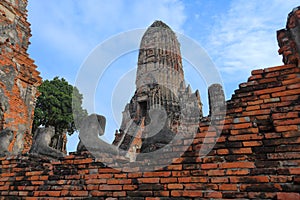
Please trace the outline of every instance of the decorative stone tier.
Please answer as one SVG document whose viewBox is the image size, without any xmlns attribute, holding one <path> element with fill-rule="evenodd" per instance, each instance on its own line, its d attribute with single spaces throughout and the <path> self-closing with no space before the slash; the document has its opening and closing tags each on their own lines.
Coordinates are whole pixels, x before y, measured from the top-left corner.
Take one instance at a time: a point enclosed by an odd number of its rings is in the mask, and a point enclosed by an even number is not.
<svg viewBox="0 0 300 200">
<path fill-rule="evenodd" d="M 136 84 L 137 88 L 139 88 L 145 84 L 145 77 L 149 74 L 152 76 L 146 78 L 151 78 L 159 84 L 164 86 L 170 88 L 176 87 L 176 92 L 180 86 L 179 84 L 184 81 L 181 54 L 180 49 L 180 45 L 175 34 L 170 27 L 161 21 L 155 21 L 146 31 L 142 38 L 140 46 L 138 61 L 138 67 L 137 71 Z M 152 83 L 153 83 L 153 80 L 148 80 Z"/>
</svg>

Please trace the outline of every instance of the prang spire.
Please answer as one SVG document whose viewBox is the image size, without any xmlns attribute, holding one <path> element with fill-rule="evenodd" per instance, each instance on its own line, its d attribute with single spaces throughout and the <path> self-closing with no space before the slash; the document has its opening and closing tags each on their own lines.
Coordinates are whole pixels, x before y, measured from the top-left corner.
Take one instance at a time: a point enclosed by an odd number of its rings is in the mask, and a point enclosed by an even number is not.
<svg viewBox="0 0 300 200">
<path fill-rule="evenodd" d="M 136 84 L 137 88 L 141 87 L 141 86 L 150 81 L 154 81 L 167 87 L 172 88 L 176 87 L 175 91 L 178 89 L 184 78 L 183 76 L 182 61 L 180 49 L 180 45 L 177 39 L 176 35 L 170 28 L 170 27 L 161 21 L 155 21 L 146 31 L 141 40 L 138 61 L 138 67 L 137 71 Z"/>
<path fill-rule="evenodd" d="M 199 111 L 194 117 L 198 119 L 202 117 L 202 105 L 200 101 L 200 97 L 198 93 L 192 93 L 190 88 L 186 88 L 184 79 L 184 75 L 182 65 L 182 59 L 180 49 L 180 45 L 175 34 L 170 27 L 161 21 L 155 21 L 146 31 L 143 36 L 141 41 L 140 46 L 136 79 L 136 91 L 130 102 L 126 106 L 123 115 L 122 123 L 119 132 L 117 132 L 115 140 L 113 144 L 117 146 L 121 149 L 127 151 L 127 156 L 132 160 L 136 159 L 137 154 L 142 153 L 152 152 L 162 148 L 171 141 L 173 137 L 177 134 L 181 123 L 182 111 L 189 110 L 189 106 L 197 106 Z"/>
</svg>

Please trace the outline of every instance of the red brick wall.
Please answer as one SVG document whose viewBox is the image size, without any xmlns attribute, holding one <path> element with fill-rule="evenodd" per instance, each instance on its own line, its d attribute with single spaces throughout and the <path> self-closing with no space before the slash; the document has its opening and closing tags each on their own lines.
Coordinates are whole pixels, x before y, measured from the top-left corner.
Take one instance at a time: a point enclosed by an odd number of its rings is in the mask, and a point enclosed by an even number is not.
<svg viewBox="0 0 300 200">
<path fill-rule="evenodd" d="M 0 131 L 4 128 L 8 128 L 14 131 L 14 138 L 9 150 L 15 154 L 28 151 L 31 145 L 31 127 L 35 103 L 35 99 L 37 96 L 37 87 L 41 82 L 41 77 L 40 77 L 33 60 L 29 58 L 27 51 L 29 43 L 30 31 L 30 25 L 27 21 L 27 12 L 26 8 L 27 4 L 27 0 L 0 0 L 0 28 L 1 32 L 0 37 L 0 45 L 0 96 L 1 96 L 0 103 L 3 108 L 4 113 L 3 118 L 0 115 Z"/>
<path fill-rule="evenodd" d="M 159 169 L 161 162 L 156 166 L 148 166 L 146 160 L 128 164 L 124 169 L 129 169 L 137 172 L 123 172 L 109 167 L 87 154 L 77 155 L 70 155 L 59 161 L 51 161 L 46 158 L 29 155 L 1 158 L 0 179 L 0 194 L 3 198 L 10 197 L 27 197 L 32 200 L 41 197 L 72 198 L 97 197 L 98 200 L 113 197 L 123 199 L 170 199 L 174 197 L 210 199 L 300 199 L 300 116 L 300 68 L 292 64 L 260 70 L 254 70 L 248 81 L 241 84 L 227 104 L 227 113 L 221 136 L 214 147 L 207 156 L 199 157 L 199 150 L 206 135 L 208 144 L 216 139 L 213 129 L 208 131 L 210 121 L 209 117 L 202 120 L 199 133 L 197 133 L 193 143 L 181 158 L 175 159 L 172 164 Z M 154 172 L 139 172 L 139 169 L 146 167 Z M 112 163 L 112 159 L 108 157 L 105 163 Z"/>
</svg>

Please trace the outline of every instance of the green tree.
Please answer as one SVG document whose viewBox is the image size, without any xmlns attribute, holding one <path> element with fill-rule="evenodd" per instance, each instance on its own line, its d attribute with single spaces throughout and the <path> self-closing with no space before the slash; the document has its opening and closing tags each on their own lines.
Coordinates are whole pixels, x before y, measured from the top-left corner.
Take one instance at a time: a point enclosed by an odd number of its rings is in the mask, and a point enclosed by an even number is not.
<svg viewBox="0 0 300 200">
<path fill-rule="evenodd" d="M 38 89 L 41 95 L 38 97 L 35 109 L 33 124 L 33 133 L 35 133 L 35 130 L 41 125 L 46 127 L 51 126 L 55 127 L 56 134 L 68 133 L 70 135 L 72 134 L 80 128 L 79 126 L 80 122 L 83 118 L 87 116 L 87 111 L 82 108 L 82 104 L 83 96 L 76 87 L 72 86 L 63 78 L 56 77 L 52 80 L 45 80 Z M 74 116 L 75 114 L 77 123 L 75 123 Z"/>
</svg>

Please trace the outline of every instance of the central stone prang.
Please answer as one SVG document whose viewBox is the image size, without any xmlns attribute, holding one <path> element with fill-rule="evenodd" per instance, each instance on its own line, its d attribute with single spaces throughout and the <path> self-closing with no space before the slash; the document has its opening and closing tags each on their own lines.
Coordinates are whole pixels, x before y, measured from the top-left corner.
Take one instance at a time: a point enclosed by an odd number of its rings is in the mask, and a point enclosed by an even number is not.
<svg viewBox="0 0 300 200">
<path fill-rule="evenodd" d="M 182 125 L 181 120 L 184 117 L 183 112 L 188 113 L 188 118 L 200 120 L 202 117 L 202 104 L 200 100 L 200 95 L 198 90 L 194 93 L 192 93 L 190 86 L 186 86 L 182 64 L 182 59 L 180 49 L 180 45 L 175 34 L 170 27 L 161 21 L 155 21 L 146 31 L 143 36 L 140 45 L 136 78 L 136 90 L 130 101 L 125 108 L 120 129 L 116 133 L 116 137 L 113 143 L 119 148 L 127 152 L 127 156 L 132 160 L 136 159 L 137 154 L 152 152 L 163 147 L 168 144 L 177 133 Z"/>
</svg>

